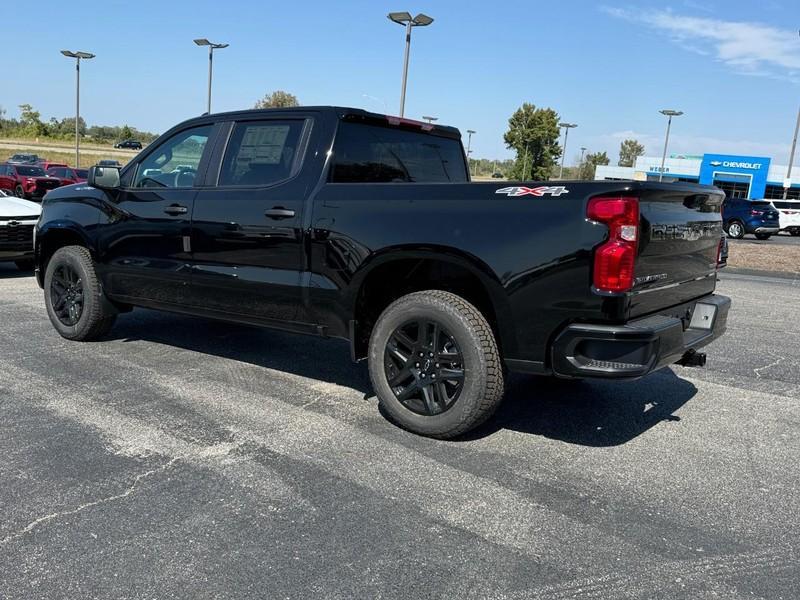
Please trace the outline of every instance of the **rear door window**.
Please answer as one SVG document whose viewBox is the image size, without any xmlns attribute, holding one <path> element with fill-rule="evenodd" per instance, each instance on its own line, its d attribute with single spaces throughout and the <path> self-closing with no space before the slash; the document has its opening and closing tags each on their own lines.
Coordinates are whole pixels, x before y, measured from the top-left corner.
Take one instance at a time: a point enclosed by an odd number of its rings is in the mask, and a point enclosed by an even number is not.
<svg viewBox="0 0 800 600">
<path fill-rule="evenodd" d="M 293 175 L 299 162 L 298 151 L 304 127 L 306 123 L 306 119 L 293 119 L 279 120 L 271 120 L 240 122 L 235 125 L 222 163 L 218 186 L 268 186 L 287 179 Z"/>
<path fill-rule="evenodd" d="M 468 180 L 463 153 L 459 140 L 426 133 L 403 130 L 395 127 L 386 127 L 342 121 L 339 125 L 334 146 L 334 162 L 329 181 L 336 183 L 370 183 L 403 182 L 431 183 L 438 182 L 464 182 Z"/>
</svg>

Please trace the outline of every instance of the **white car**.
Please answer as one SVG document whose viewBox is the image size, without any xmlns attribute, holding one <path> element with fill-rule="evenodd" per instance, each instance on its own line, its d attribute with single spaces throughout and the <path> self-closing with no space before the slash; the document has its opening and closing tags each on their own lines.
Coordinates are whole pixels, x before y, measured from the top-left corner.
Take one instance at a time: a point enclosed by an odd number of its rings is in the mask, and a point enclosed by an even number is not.
<svg viewBox="0 0 800 600">
<path fill-rule="evenodd" d="M 11 196 L 0 189 L 0 262 L 14 262 L 20 270 L 28 271 L 34 269 L 33 232 L 41 212 L 41 204 Z"/>
<path fill-rule="evenodd" d="M 787 231 L 794 236 L 800 236 L 800 200 L 773 200 L 772 203 L 779 212 L 780 228 L 781 231 Z"/>
</svg>

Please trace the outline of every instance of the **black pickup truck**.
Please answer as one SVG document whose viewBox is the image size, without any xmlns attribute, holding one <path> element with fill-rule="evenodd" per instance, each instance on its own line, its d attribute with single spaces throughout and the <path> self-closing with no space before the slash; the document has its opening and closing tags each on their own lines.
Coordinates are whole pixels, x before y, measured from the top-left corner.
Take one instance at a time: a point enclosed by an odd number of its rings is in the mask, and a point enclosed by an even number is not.
<svg viewBox="0 0 800 600">
<path fill-rule="evenodd" d="M 724 332 L 730 299 L 713 293 L 725 250 L 720 213 L 723 194 L 715 188 L 679 183 L 632 182 L 471 182 L 458 130 L 345 108 L 305 107 L 205 115 L 180 124 L 151 144 L 124 168 L 93 167 L 87 182 L 48 192 L 34 238 L 37 276 L 53 326 L 67 339 L 88 340 L 107 335 L 119 312 L 146 307 L 349 340 L 354 361 L 366 358 L 377 398 L 394 420 L 414 432 L 444 438 L 462 434 L 484 421 L 500 403 L 507 370 L 571 378 L 635 378 L 672 363 L 702 365 L 706 356 L 696 350 Z"/>
</svg>

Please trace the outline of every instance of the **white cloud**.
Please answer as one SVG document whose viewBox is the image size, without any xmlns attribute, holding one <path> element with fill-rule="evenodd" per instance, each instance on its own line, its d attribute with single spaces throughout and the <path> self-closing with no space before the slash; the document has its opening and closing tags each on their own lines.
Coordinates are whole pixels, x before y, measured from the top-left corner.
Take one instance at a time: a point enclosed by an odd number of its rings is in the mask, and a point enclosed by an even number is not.
<svg viewBox="0 0 800 600">
<path fill-rule="evenodd" d="M 800 40 L 796 30 L 783 29 L 756 22 L 726 21 L 713 18 L 680 15 L 668 10 L 656 11 L 603 7 L 603 11 L 612 16 L 645 25 L 662 33 L 684 49 L 702 54 L 713 55 L 717 60 L 739 72 L 750 75 L 772 76 L 799 82 L 800 78 Z"/>
</svg>

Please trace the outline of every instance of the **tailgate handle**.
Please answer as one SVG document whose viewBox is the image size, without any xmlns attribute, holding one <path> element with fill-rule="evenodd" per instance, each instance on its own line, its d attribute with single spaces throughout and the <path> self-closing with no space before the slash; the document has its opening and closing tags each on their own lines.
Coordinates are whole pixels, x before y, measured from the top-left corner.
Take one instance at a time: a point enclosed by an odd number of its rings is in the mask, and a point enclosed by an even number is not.
<svg viewBox="0 0 800 600">
<path fill-rule="evenodd" d="M 266 217 L 274 219 L 280 219 L 291 218 L 295 216 L 295 211 L 281 207 L 274 207 L 268 210 L 264 213 Z"/>
</svg>

